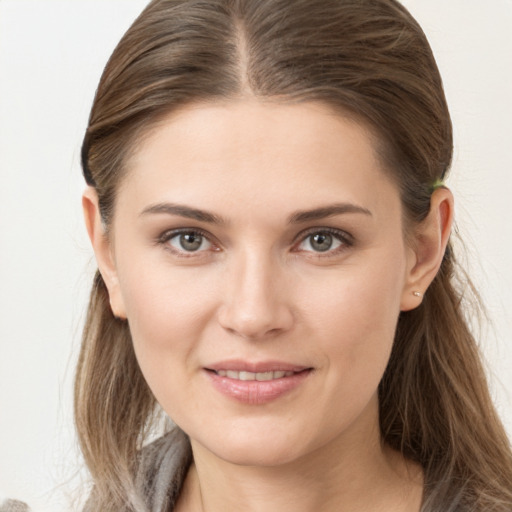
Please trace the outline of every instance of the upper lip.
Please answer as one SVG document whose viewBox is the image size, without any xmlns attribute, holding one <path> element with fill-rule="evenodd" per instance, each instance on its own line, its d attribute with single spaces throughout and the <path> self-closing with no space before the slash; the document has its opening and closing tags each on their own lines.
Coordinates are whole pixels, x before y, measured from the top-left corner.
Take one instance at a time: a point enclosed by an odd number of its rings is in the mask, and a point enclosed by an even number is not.
<svg viewBox="0 0 512 512">
<path fill-rule="evenodd" d="M 205 367 L 208 370 L 218 371 L 222 370 L 229 371 L 243 371 L 255 373 L 262 373 L 274 371 L 283 371 L 287 372 L 291 371 L 295 372 L 299 372 L 312 368 L 307 366 L 279 361 L 268 361 L 252 362 L 241 360 L 227 360 L 214 363 Z"/>
</svg>

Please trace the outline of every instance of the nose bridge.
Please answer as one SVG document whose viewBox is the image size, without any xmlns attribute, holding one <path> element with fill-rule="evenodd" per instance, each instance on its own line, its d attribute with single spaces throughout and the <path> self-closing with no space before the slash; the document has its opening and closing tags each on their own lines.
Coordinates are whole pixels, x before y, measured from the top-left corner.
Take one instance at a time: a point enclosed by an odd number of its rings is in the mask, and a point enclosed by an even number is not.
<svg viewBox="0 0 512 512">
<path fill-rule="evenodd" d="M 271 251 L 245 249 L 233 257 L 228 273 L 226 285 L 226 292 L 220 314 L 220 322 L 224 328 L 245 338 L 261 338 L 288 329 L 293 321 L 290 306 L 287 302 L 285 290 L 281 288 L 283 267 Z"/>
</svg>

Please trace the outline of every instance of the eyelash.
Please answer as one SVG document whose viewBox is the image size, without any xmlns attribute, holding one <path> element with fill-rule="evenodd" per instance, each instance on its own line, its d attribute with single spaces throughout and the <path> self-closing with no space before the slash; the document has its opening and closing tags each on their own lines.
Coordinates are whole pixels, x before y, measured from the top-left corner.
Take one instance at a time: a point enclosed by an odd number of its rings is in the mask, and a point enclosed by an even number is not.
<svg viewBox="0 0 512 512">
<path fill-rule="evenodd" d="M 340 242 L 340 246 L 334 249 L 329 249 L 325 252 L 319 251 L 306 251 L 294 250 L 294 252 L 304 252 L 313 253 L 316 258 L 327 258 L 337 256 L 354 245 L 354 238 L 348 233 L 338 229 L 326 227 L 322 227 L 320 228 L 312 228 L 304 232 L 302 232 L 295 238 L 299 241 L 293 245 L 296 247 L 306 241 L 306 240 L 314 235 L 329 235 Z"/>
<path fill-rule="evenodd" d="M 212 235 L 198 228 L 181 228 L 167 231 L 157 238 L 157 243 L 164 246 L 166 250 L 169 250 L 173 255 L 184 258 L 196 257 L 206 251 L 187 251 L 183 250 L 181 251 L 176 249 L 169 244 L 170 240 L 178 236 L 186 234 L 199 235 L 208 241 L 215 248 L 214 251 L 218 251 L 220 250 L 216 244 L 212 240 Z"/>
<path fill-rule="evenodd" d="M 292 252 L 302 252 L 315 254 L 315 257 L 326 258 L 336 256 L 354 245 L 354 238 L 348 233 L 338 229 L 325 227 L 319 228 L 311 228 L 305 232 L 301 232 L 295 239 L 293 245 Z M 176 237 L 184 234 L 199 235 L 208 241 L 212 246 L 215 252 L 220 251 L 219 247 L 212 239 L 212 235 L 205 231 L 199 228 L 181 228 L 167 231 L 158 237 L 157 242 L 175 255 L 184 258 L 197 257 L 205 253 L 205 250 L 192 251 L 178 250 L 170 245 L 169 241 Z M 340 246 L 334 249 L 329 249 L 324 252 L 320 251 L 309 251 L 297 249 L 296 248 L 314 235 L 321 235 L 330 235 L 339 242 Z"/>
</svg>

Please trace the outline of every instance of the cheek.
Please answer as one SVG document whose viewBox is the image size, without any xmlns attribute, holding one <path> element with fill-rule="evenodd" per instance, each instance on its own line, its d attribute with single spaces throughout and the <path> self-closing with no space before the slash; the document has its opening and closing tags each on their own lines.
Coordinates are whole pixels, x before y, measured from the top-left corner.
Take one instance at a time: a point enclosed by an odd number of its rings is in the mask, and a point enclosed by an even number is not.
<svg viewBox="0 0 512 512">
<path fill-rule="evenodd" d="M 123 293 L 136 357 L 142 373 L 155 398 L 170 417 L 179 421 L 190 414 L 200 414 L 196 407 L 193 397 L 197 395 L 197 382 L 194 377 L 198 364 L 198 348 L 214 308 L 211 303 L 212 298 L 204 276 L 196 276 L 192 280 L 189 272 L 181 272 L 164 265 L 148 265 L 145 270 L 135 273 L 128 272 L 123 277 Z"/>
<path fill-rule="evenodd" d="M 404 281 L 403 262 L 399 253 L 383 254 L 364 265 L 359 265 L 341 270 L 335 278 L 326 282 L 318 281 L 314 294 L 310 296 L 304 308 L 310 320 L 311 335 L 317 340 L 325 355 L 325 364 L 329 367 L 330 383 L 334 393 L 343 394 L 343 400 L 366 400 L 374 393 L 388 362 L 393 342 L 400 309 L 400 303 Z M 358 390 L 359 396 L 354 395 L 354 390 Z"/>
<path fill-rule="evenodd" d="M 327 327 L 331 325 L 341 333 L 349 333 L 356 337 L 364 336 L 381 328 L 394 330 L 394 326 L 400 310 L 400 304 L 404 282 L 405 261 L 401 254 L 393 252 L 389 254 L 383 251 L 369 261 L 365 261 L 341 269 L 320 279 L 316 278 L 315 286 L 304 283 L 304 287 L 308 287 L 310 293 L 302 293 L 306 300 L 302 310 L 312 312 L 314 317 L 322 318 L 319 328 L 323 325 Z"/>
<path fill-rule="evenodd" d="M 179 375 L 185 375 L 195 362 L 194 351 L 201 338 L 205 326 L 214 312 L 213 295 L 212 290 L 216 290 L 216 283 L 208 283 L 208 278 L 199 271 L 191 274 L 190 269 L 177 269 L 157 261 L 134 266 L 132 261 L 129 266 L 120 269 L 120 281 L 135 352 L 141 369 L 154 393 L 158 394 L 159 383 Z"/>
</svg>

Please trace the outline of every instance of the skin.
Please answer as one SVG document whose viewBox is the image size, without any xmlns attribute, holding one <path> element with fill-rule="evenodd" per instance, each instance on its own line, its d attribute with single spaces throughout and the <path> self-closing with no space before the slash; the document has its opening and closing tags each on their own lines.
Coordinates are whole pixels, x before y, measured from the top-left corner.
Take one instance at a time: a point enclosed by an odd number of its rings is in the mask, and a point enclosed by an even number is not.
<svg viewBox="0 0 512 512">
<path fill-rule="evenodd" d="M 189 106 L 172 115 L 151 132 L 131 158 L 117 196 L 113 223 L 106 238 L 98 213 L 96 191 L 87 188 L 83 201 L 86 223 L 115 314 L 129 321 L 137 357 L 145 378 L 162 407 L 191 438 L 194 460 L 178 505 L 178 512 L 235 510 L 264 511 L 420 510 L 423 472 L 380 443 L 377 388 L 387 364 L 399 313 L 422 303 L 413 291 L 425 291 L 439 268 L 450 231 L 454 199 L 446 188 L 434 192 L 430 215 L 405 243 L 399 192 L 379 163 L 368 130 L 316 103 L 288 105 L 247 100 Z M 205 369 L 228 358 L 252 362 L 277 360 L 313 369 L 297 388 L 265 404 L 242 403 L 222 394 L 212 384 Z M 209 212 L 220 222 L 187 218 L 160 205 L 184 206 Z M 201 243 L 198 251 L 185 251 L 175 229 L 193 230 Z M 311 236 L 324 236 L 328 230 L 333 239 L 329 250 L 319 251 Z M 321 216 L 317 210 L 342 204 L 352 210 Z M 298 218 L 298 212 L 317 211 L 316 218 Z"/>
</svg>

